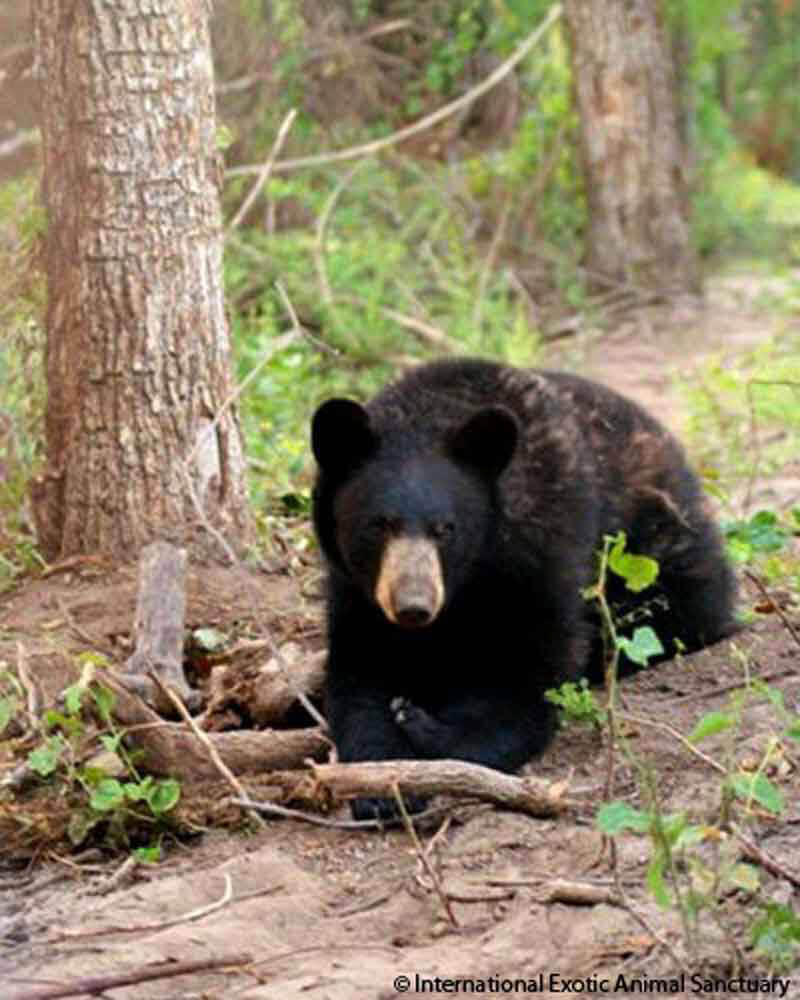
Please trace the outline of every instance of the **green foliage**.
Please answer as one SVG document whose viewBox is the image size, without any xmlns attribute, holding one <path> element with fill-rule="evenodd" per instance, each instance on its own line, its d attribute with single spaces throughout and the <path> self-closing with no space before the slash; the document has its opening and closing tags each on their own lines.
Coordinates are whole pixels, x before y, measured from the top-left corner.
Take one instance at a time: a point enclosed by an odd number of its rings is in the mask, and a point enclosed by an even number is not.
<svg viewBox="0 0 800 1000">
<path fill-rule="evenodd" d="M 761 905 L 762 916 L 755 921 L 751 928 L 751 941 L 756 954 L 766 959 L 772 969 L 776 971 L 789 971 L 795 968 L 800 960 L 800 920 L 789 905 L 780 903 L 766 902 Z"/>
<path fill-rule="evenodd" d="M 31 263 L 43 222 L 42 211 L 36 197 L 36 183 L 33 175 L 0 184 L 0 471 L 0 535 L 6 543 L 0 557 L 0 591 L 20 573 L 43 564 L 25 524 L 28 481 L 38 462 L 37 449 L 41 433 L 43 409 L 42 340 L 39 325 L 44 300 L 42 284 Z"/>
<path fill-rule="evenodd" d="M 67 832 L 71 842 L 77 846 L 94 830 L 102 829 L 105 838 L 114 843 L 129 843 L 132 829 L 145 827 L 149 837 L 153 830 L 168 823 L 170 813 L 179 801 L 181 789 L 178 781 L 139 775 L 133 756 L 124 745 L 124 730 L 117 728 L 113 716 L 114 694 L 94 678 L 102 658 L 87 653 L 80 679 L 63 691 L 60 699 L 61 709 L 50 709 L 44 714 L 37 744 L 26 756 L 29 770 L 42 779 L 56 784 L 62 795 L 70 798 L 72 806 Z M 111 774 L 98 761 L 104 758 L 96 752 L 101 748 L 115 763 L 115 773 Z M 97 733 L 87 720 L 90 715 L 96 716 L 106 730 Z"/>
<path fill-rule="evenodd" d="M 579 683 L 565 682 L 557 689 L 550 689 L 545 692 L 545 698 L 561 710 L 562 721 L 593 725 L 599 729 L 606 722 L 606 714 L 604 710 L 598 703 L 594 694 L 589 688 L 587 680 L 583 678 Z"/>
<path fill-rule="evenodd" d="M 644 590 L 655 582 L 658 576 L 659 568 L 657 561 L 647 556 L 636 555 L 626 551 L 626 538 L 624 532 L 618 532 L 608 553 L 608 568 L 616 574 L 624 579 L 627 588 L 633 592 L 638 593 Z"/>
<path fill-rule="evenodd" d="M 782 334 L 741 355 L 733 362 L 712 361 L 683 384 L 690 411 L 688 430 L 709 490 L 729 514 L 721 523 L 729 556 L 734 563 L 746 566 L 767 584 L 784 586 L 794 593 L 800 593 L 800 547 L 796 544 L 800 529 L 800 508 L 753 510 L 753 498 L 769 490 L 771 479 L 787 481 L 792 476 L 800 433 L 800 336 L 794 326 L 789 326 Z M 793 283 L 778 301 L 782 308 L 795 309 Z"/>
<path fill-rule="evenodd" d="M 730 713 L 718 711 L 712 711 L 703 716 L 696 724 L 688 738 L 692 744 L 697 744 L 732 727 L 736 724 L 736 717 Z"/>
<path fill-rule="evenodd" d="M 652 820 L 649 814 L 633 807 L 627 803 L 619 801 L 614 801 L 605 804 L 598 809 L 595 818 L 596 825 L 601 832 L 609 836 L 614 836 L 626 831 L 645 833 L 650 829 Z"/>
<path fill-rule="evenodd" d="M 800 508 L 795 508 L 791 513 L 792 522 L 782 518 L 775 511 L 762 510 L 747 518 L 723 522 L 722 527 L 729 555 L 737 563 L 750 563 L 758 553 L 776 553 L 784 549 L 792 538 L 792 523 L 800 529 Z"/>
<path fill-rule="evenodd" d="M 652 628 L 648 626 L 643 626 L 635 629 L 631 638 L 617 636 L 617 648 L 626 654 L 630 661 L 640 666 L 647 666 L 650 660 L 659 655 L 664 653 L 664 646 Z"/>
<path fill-rule="evenodd" d="M 435 179 L 409 161 L 390 167 L 373 160 L 362 167 L 338 197 L 326 228 L 323 256 L 317 239 L 304 230 L 289 229 L 271 234 L 250 231 L 228 245 L 224 267 L 229 300 L 234 303 L 233 331 L 240 379 L 258 365 L 278 336 L 292 328 L 276 284 L 280 280 L 304 325 L 314 332 L 274 355 L 259 371 L 241 399 L 247 450 L 257 471 L 253 478 L 255 498 L 262 499 L 261 473 L 273 494 L 301 495 L 308 485 L 307 425 L 312 409 L 324 396 L 338 394 L 370 395 L 387 379 L 397 358 L 439 356 L 442 347 L 408 328 L 416 321 L 440 331 L 466 353 L 530 363 L 537 349 L 536 333 L 528 327 L 525 308 L 506 273 L 487 270 L 485 256 L 470 248 L 470 206 L 447 198 Z M 318 219 L 330 202 L 338 177 L 329 173 L 270 181 L 269 193 L 278 202 L 289 200 L 296 209 Z M 330 287 L 328 302 L 321 289 Z"/>
</svg>

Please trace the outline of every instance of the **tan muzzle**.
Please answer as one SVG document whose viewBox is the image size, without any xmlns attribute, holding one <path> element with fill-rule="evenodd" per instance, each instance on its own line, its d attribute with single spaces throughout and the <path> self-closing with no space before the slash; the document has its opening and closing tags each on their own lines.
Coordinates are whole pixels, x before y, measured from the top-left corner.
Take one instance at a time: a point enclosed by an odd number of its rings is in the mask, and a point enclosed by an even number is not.
<svg viewBox="0 0 800 1000">
<path fill-rule="evenodd" d="M 441 609 L 444 601 L 444 586 L 441 563 L 436 545 L 430 539 L 413 537 L 400 537 L 389 540 L 384 549 L 375 590 L 375 599 L 388 619 L 395 624 L 405 628 L 421 628 L 434 621 Z"/>
</svg>

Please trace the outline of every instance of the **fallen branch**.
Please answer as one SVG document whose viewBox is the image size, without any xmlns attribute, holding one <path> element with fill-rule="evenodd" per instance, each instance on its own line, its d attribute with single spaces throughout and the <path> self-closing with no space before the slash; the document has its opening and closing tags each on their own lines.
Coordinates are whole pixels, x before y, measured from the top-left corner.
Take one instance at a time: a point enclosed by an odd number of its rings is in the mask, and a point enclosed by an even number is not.
<svg viewBox="0 0 800 1000">
<path fill-rule="evenodd" d="M 195 781 L 218 777 L 218 770 L 209 756 L 204 742 L 182 724 L 165 722 L 139 698 L 110 676 L 103 681 L 115 694 L 114 715 L 127 727 L 126 740 L 132 745 L 145 751 L 143 766 L 150 774 L 173 776 L 185 781 Z M 293 730 L 234 731 L 209 734 L 221 758 L 234 774 L 253 774 L 301 768 L 307 759 L 322 760 L 328 756 L 330 743 L 320 727 Z"/>
<path fill-rule="evenodd" d="M 156 673 L 151 671 L 150 677 L 164 696 L 168 698 L 177 710 L 194 735 L 206 749 L 211 760 L 220 775 L 229 783 L 236 793 L 244 799 L 248 798 L 246 791 L 238 780 L 221 758 L 209 734 L 202 731 L 191 716 L 179 696 L 170 688 L 164 685 Z M 266 823 L 262 817 L 257 811 L 251 810 L 251 814 L 259 827 L 262 829 L 266 828 Z"/>
<path fill-rule="evenodd" d="M 363 796 L 392 798 L 396 786 L 402 795 L 430 796 L 440 794 L 484 799 L 504 807 L 524 812 L 537 817 L 553 817 L 565 811 L 571 803 L 565 798 L 566 786 L 565 782 L 551 782 L 536 778 L 509 775 L 481 765 L 455 760 L 422 761 L 394 760 L 388 761 L 311 765 L 314 779 L 337 797 L 348 798 Z"/>
<path fill-rule="evenodd" d="M 770 604 L 786 629 L 796 644 L 800 647 L 800 634 L 788 617 L 783 609 L 777 601 L 770 597 L 769 593 L 765 585 L 759 576 L 755 573 L 745 568 L 744 574 L 756 587 L 763 598 Z"/>
<path fill-rule="evenodd" d="M 171 960 L 118 974 L 77 979 L 72 982 L 51 987 L 37 988 L 32 991 L 16 994 L 12 1000 L 56 1000 L 60 998 L 82 996 L 103 996 L 109 990 L 141 983 L 230 967 L 246 965 L 253 961 L 253 957 L 248 953 L 235 953 L 214 958 L 193 961 L 175 962 Z"/>
<path fill-rule="evenodd" d="M 732 831 L 738 842 L 744 855 L 750 860 L 755 862 L 771 874 L 789 882 L 796 887 L 800 887 L 800 874 L 788 869 L 772 857 L 746 836 L 740 828 L 734 825 Z"/>
<path fill-rule="evenodd" d="M 616 890 L 612 886 L 558 879 L 545 884 L 542 888 L 545 902 L 560 902 L 571 905 L 596 905 L 601 903 L 618 904 L 619 900 Z"/>
</svg>

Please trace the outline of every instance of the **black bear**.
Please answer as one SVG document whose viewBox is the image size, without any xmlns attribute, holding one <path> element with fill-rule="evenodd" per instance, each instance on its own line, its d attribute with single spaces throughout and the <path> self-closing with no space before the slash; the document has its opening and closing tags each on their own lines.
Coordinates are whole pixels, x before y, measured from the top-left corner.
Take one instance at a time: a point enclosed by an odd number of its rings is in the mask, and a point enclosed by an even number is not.
<svg viewBox="0 0 800 1000">
<path fill-rule="evenodd" d="M 732 631 L 734 586 L 717 529 L 706 509 L 701 489 L 676 440 L 641 407 L 603 386 L 577 376 L 467 359 L 436 362 L 415 368 L 364 406 L 344 398 L 323 402 L 312 419 L 312 447 L 318 466 L 313 503 L 314 526 L 328 565 L 328 615 L 327 714 L 341 761 L 453 757 L 513 772 L 545 746 L 554 731 L 554 711 L 543 692 L 565 680 L 597 675 L 603 647 L 582 590 L 597 576 L 596 554 L 605 534 L 625 531 L 629 552 L 653 556 L 661 567 L 656 584 L 636 597 L 667 651 L 698 649 Z M 394 802 L 363 798 L 352 805 L 356 818 L 393 815 Z M 627 601 L 623 586 L 612 598 Z M 413 811 L 425 805 L 418 800 L 407 803 Z"/>
</svg>

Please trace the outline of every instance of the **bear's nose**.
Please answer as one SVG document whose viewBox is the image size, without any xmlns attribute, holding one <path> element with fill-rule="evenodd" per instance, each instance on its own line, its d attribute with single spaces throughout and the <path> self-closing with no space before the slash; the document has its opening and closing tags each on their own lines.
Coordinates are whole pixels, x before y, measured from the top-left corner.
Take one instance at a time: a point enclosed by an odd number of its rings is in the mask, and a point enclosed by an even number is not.
<svg viewBox="0 0 800 1000">
<path fill-rule="evenodd" d="M 395 616 L 397 623 L 401 626 L 407 628 L 416 628 L 426 626 L 432 619 L 432 613 L 430 608 L 420 604 L 411 603 L 400 607 L 395 607 Z"/>
</svg>

